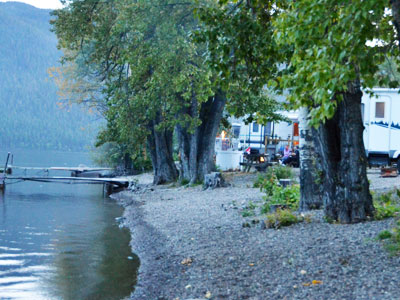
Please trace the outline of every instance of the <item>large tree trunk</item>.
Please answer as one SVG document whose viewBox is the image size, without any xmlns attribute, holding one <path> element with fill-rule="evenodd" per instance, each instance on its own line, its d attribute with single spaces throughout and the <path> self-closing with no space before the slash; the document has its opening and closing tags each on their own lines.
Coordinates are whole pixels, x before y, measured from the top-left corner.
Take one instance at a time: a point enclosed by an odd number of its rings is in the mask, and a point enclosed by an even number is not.
<svg viewBox="0 0 400 300">
<path fill-rule="evenodd" d="M 323 203 L 322 198 L 321 173 L 317 167 L 319 162 L 317 161 L 318 157 L 315 152 L 311 129 L 309 125 L 308 115 L 309 111 L 306 107 L 301 107 L 299 111 L 299 129 L 300 137 L 299 141 L 300 165 L 300 199 L 299 208 L 301 211 L 321 208 Z"/>
<path fill-rule="evenodd" d="M 366 157 L 363 139 L 363 127 L 360 108 L 362 93 L 360 89 L 360 85 L 356 82 L 350 82 L 348 85 L 348 91 L 343 94 L 343 100 L 338 103 L 338 107 L 334 117 L 322 124 L 315 131 L 316 143 L 321 159 L 321 163 L 323 171 L 324 192 L 323 199 L 326 218 L 338 221 L 341 223 L 351 223 L 360 222 L 366 220 L 369 216 L 373 216 L 374 210 L 372 199 L 369 190 L 369 184 L 366 173 Z"/>
<path fill-rule="evenodd" d="M 178 138 L 181 163 L 180 175 L 181 179 L 193 183 L 204 180 L 204 176 L 215 170 L 214 158 L 215 150 L 215 139 L 222 116 L 224 107 L 226 102 L 226 98 L 224 92 L 218 91 L 214 97 L 210 97 L 207 102 L 202 103 L 199 110 L 197 100 L 193 97 L 191 105 L 184 113 L 188 114 L 192 118 L 198 118 L 202 123 L 195 130 L 191 130 L 190 125 L 186 126 L 178 125 L 176 129 Z"/>
<path fill-rule="evenodd" d="M 150 153 L 154 174 L 153 184 L 161 184 L 176 181 L 178 177 L 178 171 L 176 167 L 175 163 L 173 159 L 173 131 L 165 129 L 157 130 L 156 128 L 157 120 L 154 120 L 149 127 L 151 132 L 147 139 L 147 145 Z"/>
</svg>

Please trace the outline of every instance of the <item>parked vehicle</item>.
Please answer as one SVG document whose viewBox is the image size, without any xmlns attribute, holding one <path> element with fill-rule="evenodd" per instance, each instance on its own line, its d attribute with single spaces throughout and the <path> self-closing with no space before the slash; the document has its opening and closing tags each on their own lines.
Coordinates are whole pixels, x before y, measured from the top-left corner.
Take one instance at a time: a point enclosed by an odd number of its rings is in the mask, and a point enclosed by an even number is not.
<svg viewBox="0 0 400 300">
<path fill-rule="evenodd" d="M 397 167 L 400 173 L 400 98 L 399 89 L 393 89 L 377 88 L 373 90 L 374 95 L 364 94 L 362 100 L 362 117 L 365 128 L 364 133 L 364 143 L 367 157 L 370 165 L 390 165 L 397 162 Z"/>
</svg>

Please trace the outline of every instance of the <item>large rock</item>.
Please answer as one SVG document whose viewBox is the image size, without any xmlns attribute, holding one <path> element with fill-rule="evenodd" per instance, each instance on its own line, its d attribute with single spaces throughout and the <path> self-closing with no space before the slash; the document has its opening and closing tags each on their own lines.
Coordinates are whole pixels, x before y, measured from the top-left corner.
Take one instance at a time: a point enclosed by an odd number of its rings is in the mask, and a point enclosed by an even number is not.
<svg viewBox="0 0 400 300">
<path fill-rule="evenodd" d="M 214 189 L 220 187 L 227 187 L 229 184 L 226 183 L 220 172 L 212 172 L 212 173 L 205 175 L 204 180 L 203 189 Z"/>
</svg>

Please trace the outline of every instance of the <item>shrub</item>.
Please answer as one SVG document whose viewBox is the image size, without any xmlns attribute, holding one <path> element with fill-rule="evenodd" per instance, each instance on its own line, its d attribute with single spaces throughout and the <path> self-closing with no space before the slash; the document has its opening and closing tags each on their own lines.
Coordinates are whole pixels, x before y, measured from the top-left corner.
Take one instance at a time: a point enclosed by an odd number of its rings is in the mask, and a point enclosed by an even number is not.
<svg viewBox="0 0 400 300">
<path fill-rule="evenodd" d="M 256 180 L 253 186 L 254 187 L 260 188 L 262 190 L 265 183 L 272 181 L 270 180 L 275 180 L 279 182 L 280 179 L 293 179 L 294 175 L 293 171 L 290 167 L 282 166 L 274 166 L 276 167 L 272 167 L 268 168 L 265 174 L 260 174 Z"/>
<path fill-rule="evenodd" d="M 255 214 L 254 210 L 253 210 L 246 209 L 242 211 L 242 217 L 250 217 L 255 216 Z"/>
<path fill-rule="evenodd" d="M 264 221 L 267 228 L 273 228 L 277 229 L 282 227 L 285 226 L 289 226 L 293 224 L 298 223 L 302 221 L 302 219 L 298 217 L 289 210 L 285 210 L 277 209 L 276 213 L 271 213 L 266 215 L 266 220 Z"/>
<path fill-rule="evenodd" d="M 262 212 L 265 213 L 269 212 L 271 205 L 277 205 L 289 209 L 293 210 L 297 210 L 299 205 L 300 193 L 300 189 L 299 185 L 292 185 L 285 188 L 275 184 L 272 188 L 271 196 L 265 196 L 264 198 L 266 201 L 262 208 Z"/>
<path fill-rule="evenodd" d="M 275 166 L 277 167 L 270 168 L 271 172 L 275 173 L 276 176 L 278 180 L 281 179 L 292 179 L 294 178 L 294 174 L 292 168 L 285 166 Z"/>
<path fill-rule="evenodd" d="M 241 213 L 242 217 L 251 217 L 256 215 L 256 211 L 255 210 L 257 207 L 258 206 L 251 201 L 249 201 L 249 202 L 245 208 L 243 209 Z"/>
<path fill-rule="evenodd" d="M 400 253 L 400 220 L 398 220 L 395 228 L 390 231 L 386 230 L 379 233 L 378 238 L 378 239 L 383 240 L 384 244 L 384 246 L 388 252 L 392 255 L 399 255 Z"/>
<path fill-rule="evenodd" d="M 397 189 L 395 191 L 391 191 L 386 193 L 376 194 L 373 195 L 374 199 L 374 206 L 376 210 L 375 213 L 375 219 L 377 220 L 381 220 L 387 218 L 394 217 L 400 213 L 400 205 L 399 200 L 394 197 L 398 196 L 400 194 Z"/>
<path fill-rule="evenodd" d="M 279 180 L 282 179 L 292 179 L 294 176 L 292 169 L 288 167 L 282 166 L 276 166 L 278 167 L 269 168 L 265 174 L 261 175 L 259 175 L 256 181 L 253 186 L 256 187 L 260 188 L 261 191 L 265 192 L 267 196 L 273 196 L 274 192 L 279 186 Z"/>
<path fill-rule="evenodd" d="M 400 207 L 394 204 L 390 203 L 382 203 L 376 202 L 374 203 L 375 209 L 375 220 L 382 220 L 388 218 L 394 217 L 400 213 Z"/>
<path fill-rule="evenodd" d="M 391 238 L 392 237 L 392 233 L 390 231 L 386 230 L 383 231 L 378 234 L 378 239 L 382 240 Z"/>
</svg>

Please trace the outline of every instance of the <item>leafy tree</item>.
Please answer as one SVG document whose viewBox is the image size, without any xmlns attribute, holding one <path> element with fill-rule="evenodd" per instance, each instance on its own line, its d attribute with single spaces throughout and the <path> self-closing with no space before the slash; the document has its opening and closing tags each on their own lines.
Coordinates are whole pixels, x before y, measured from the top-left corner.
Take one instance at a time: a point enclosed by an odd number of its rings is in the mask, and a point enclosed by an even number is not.
<svg viewBox="0 0 400 300">
<path fill-rule="evenodd" d="M 225 93 L 212 83 L 214 76 L 204 64 L 202 47 L 194 44 L 189 33 L 198 25 L 193 15 L 193 3 L 189 1 L 184 3 L 177 1 L 101 1 L 87 0 L 70 2 L 66 8 L 55 12 L 54 29 L 59 39 L 59 47 L 67 50 L 74 55 L 63 57 L 68 61 L 76 61 L 80 57 L 85 57 L 85 62 L 104 86 L 102 91 L 106 104 L 107 130 L 103 132 L 99 139 L 100 143 L 111 141 L 128 144 L 140 151 L 146 141 L 152 160 L 155 176 L 154 183 L 160 183 L 175 180 L 178 174 L 172 156 L 172 131 L 177 128 L 181 161 L 181 177 L 195 182 L 213 169 L 214 140 L 226 101 Z"/>
<path fill-rule="evenodd" d="M 386 1 L 334 1 L 324 0 L 282 1 L 252 0 L 248 1 L 221 1 L 218 7 L 205 7 L 201 13 L 202 20 L 210 26 L 207 35 L 210 40 L 210 50 L 221 62 L 214 60 L 218 68 L 227 76 L 235 76 L 230 73 L 239 73 L 237 59 L 232 53 L 238 53 L 243 63 L 255 78 L 254 82 L 261 80 L 278 89 L 289 91 L 288 98 L 297 107 L 305 106 L 309 108 L 310 124 L 314 126 L 314 134 L 317 148 L 320 154 L 323 171 L 325 213 L 330 218 L 344 223 L 359 222 L 372 215 L 374 210 L 366 174 L 366 160 L 362 136 L 363 130 L 360 107 L 362 93 L 361 88 L 367 89 L 377 85 L 395 86 L 397 82 L 392 82 L 384 76 L 376 77 L 378 67 L 384 60 L 387 53 L 397 57 L 398 49 L 394 42 L 397 37 L 391 21 L 392 17 L 387 12 L 390 4 Z M 371 45 L 371 40 L 380 42 Z M 251 64 L 255 61 L 264 63 Z M 256 65 L 260 67 L 254 71 Z"/>
</svg>

